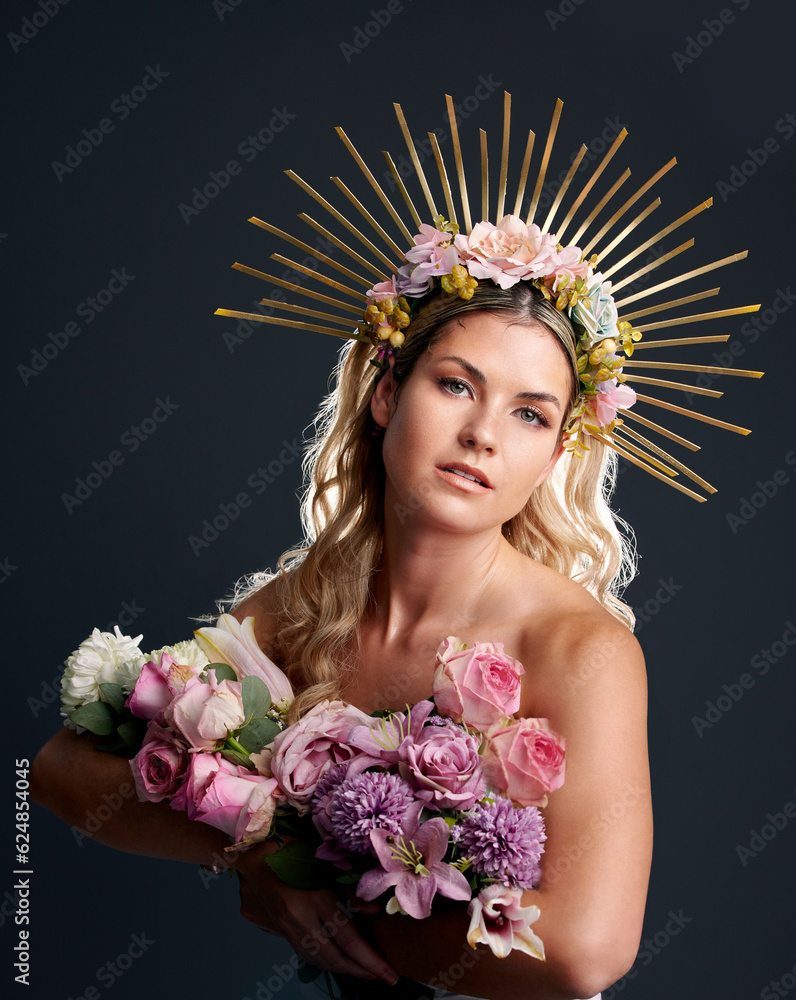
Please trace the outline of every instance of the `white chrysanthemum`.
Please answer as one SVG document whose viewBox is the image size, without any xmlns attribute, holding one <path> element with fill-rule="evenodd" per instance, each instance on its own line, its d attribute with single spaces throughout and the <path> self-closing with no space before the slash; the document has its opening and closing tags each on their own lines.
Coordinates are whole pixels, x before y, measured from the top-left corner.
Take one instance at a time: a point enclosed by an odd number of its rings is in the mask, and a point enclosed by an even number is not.
<svg viewBox="0 0 796 1000">
<path fill-rule="evenodd" d="M 61 682 L 61 713 L 65 716 L 79 706 L 101 700 L 99 685 L 103 683 L 115 683 L 121 685 L 126 695 L 133 689 L 145 660 L 138 645 L 143 635 L 134 638 L 122 634 L 116 625 L 113 634 L 95 629 L 92 633 L 67 660 Z"/>
<path fill-rule="evenodd" d="M 154 651 L 147 656 L 145 662 L 152 661 L 160 665 L 162 654 L 168 654 L 177 663 L 189 666 L 199 673 L 209 662 L 208 658 L 202 650 L 198 642 L 194 638 L 166 646 Z"/>
</svg>

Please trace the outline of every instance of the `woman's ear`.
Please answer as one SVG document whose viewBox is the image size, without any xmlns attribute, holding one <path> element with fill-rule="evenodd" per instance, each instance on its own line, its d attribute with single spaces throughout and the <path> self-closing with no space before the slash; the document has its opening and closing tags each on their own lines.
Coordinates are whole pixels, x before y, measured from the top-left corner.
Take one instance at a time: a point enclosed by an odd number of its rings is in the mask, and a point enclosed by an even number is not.
<svg viewBox="0 0 796 1000">
<path fill-rule="evenodd" d="M 389 358 L 389 368 L 378 381 L 371 399 L 371 413 L 376 423 L 382 427 L 387 428 L 394 405 L 395 381 L 393 375 L 394 358 Z"/>
</svg>

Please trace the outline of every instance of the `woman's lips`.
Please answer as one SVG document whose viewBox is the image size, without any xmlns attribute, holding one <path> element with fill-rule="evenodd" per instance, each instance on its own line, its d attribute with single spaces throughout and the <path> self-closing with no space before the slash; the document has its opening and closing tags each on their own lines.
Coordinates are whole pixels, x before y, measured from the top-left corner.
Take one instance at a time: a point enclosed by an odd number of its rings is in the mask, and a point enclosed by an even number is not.
<svg viewBox="0 0 796 1000">
<path fill-rule="evenodd" d="M 458 465 L 452 465 L 443 467 L 436 467 L 435 472 L 447 482 L 456 487 L 467 492 L 481 494 L 492 490 L 488 482 L 479 471 L 466 466 Z M 483 481 L 477 482 L 462 474 L 464 473 L 475 476 Z"/>
</svg>

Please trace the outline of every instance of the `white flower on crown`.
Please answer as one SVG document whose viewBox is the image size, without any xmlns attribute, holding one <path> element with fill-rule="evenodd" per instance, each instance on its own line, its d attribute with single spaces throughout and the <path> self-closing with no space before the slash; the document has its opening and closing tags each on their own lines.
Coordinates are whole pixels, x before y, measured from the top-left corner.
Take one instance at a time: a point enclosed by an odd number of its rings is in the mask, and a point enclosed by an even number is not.
<svg viewBox="0 0 796 1000">
<path fill-rule="evenodd" d="M 596 272 L 588 280 L 586 297 L 582 296 L 571 309 L 571 319 L 585 329 L 586 333 L 580 339 L 580 349 L 589 351 L 601 341 L 607 338 L 619 338 L 617 326 L 618 316 L 616 305 L 610 293 L 611 282 L 604 280 L 601 272 Z"/>
</svg>

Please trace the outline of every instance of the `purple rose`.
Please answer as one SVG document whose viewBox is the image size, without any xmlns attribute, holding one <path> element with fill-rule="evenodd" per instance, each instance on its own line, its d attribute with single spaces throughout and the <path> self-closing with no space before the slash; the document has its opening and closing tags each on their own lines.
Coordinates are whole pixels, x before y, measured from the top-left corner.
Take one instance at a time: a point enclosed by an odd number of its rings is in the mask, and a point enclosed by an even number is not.
<svg viewBox="0 0 796 1000">
<path fill-rule="evenodd" d="M 479 740 L 462 729 L 449 725 L 429 725 L 424 728 L 416 740 L 405 739 L 400 746 L 399 773 L 415 789 L 415 793 L 429 808 L 470 810 L 486 794 L 486 786 L 480 770 Z"/>
</svg>

